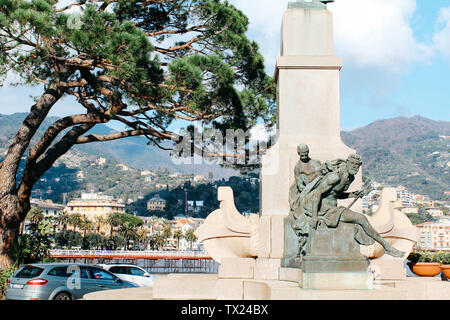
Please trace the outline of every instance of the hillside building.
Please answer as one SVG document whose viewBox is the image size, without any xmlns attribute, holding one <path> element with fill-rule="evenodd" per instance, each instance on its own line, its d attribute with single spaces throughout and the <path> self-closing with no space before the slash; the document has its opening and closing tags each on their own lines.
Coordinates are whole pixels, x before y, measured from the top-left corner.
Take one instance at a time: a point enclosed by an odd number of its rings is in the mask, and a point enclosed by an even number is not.
<svg viewBox="0 0 450 320">
<path fill-rule="evenodd" d="M 166 200 L 162 199 L 159 195 L 155 195 L 155 196 L 148 200 L 147 205 L 147 209 L 150 211 L 154 211 L 159 210 L 157 211 L 162 211 L 165 209 L 166 205 Z"/>
<path fill-rule="evenodd" d="M 102 216 L 106 218 L 108 214 L 115 212 L 125 213 L 125 205 L 121 201 L 117 200 L 110 196 L 93 193 L 83 193 L 80 199 L 76 199 L 69 201 L 65 208 L 66 212 L 71 213 L 79 213 L 85 216 L 90 220 L 93 221 L 96 216 Z"/>
</svg>

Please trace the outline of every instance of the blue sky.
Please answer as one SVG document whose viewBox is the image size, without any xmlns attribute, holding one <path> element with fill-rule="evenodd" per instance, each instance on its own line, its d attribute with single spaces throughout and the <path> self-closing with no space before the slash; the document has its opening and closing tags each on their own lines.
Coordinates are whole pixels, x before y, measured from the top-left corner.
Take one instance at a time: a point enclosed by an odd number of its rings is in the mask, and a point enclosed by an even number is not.
<svg viewBox="0 0 450 320">
<path fill-rule="evenodd" d="M 366 125 L 378 119 L 418 115 L 436 120 L 450 121 L 450 0 L 338 0 L 327 7 L 334 13 L 335 55 L 343 59 L 343 67 L 341 71 L 341 128 L 346 131 Z M 273 75 L 275 62 L 279 55 L 281 18 L 289 0 L 228 0 L 250 17 L 248 36 L 259 44 L 266 61 L 266 71 Z M 6 86 L 0 89 L 0 113 L 5 114 L 28 111 L 34 101 L 28 95 L 37 95 L 42 91 L 41 87 L 34 88 Z M 50 115 L 62 116 L 83 111 L 71 99 L 66 98 L 56 104 Z"/>
<path fill-rule="evenodd" d="M 343 59 L 343 67 L 341 71 L 341 129 L 349 130 L 366 125 L 376 120 L 404 116 L 408 117 L 418 115 L 436 120 L 450 121 L 450 0 L 338 0 L 327 6 L 334 16 L 335 55 Z M 250 21 L 248 36 L 257 41 L 266 59 L 268 72 L 273 73 L 274 63 L 279 54 L 279 28 L 282 14 L 286 7 L 288 0 L 231 0 L 231 2 L 246 13 Z"/>
</svg>

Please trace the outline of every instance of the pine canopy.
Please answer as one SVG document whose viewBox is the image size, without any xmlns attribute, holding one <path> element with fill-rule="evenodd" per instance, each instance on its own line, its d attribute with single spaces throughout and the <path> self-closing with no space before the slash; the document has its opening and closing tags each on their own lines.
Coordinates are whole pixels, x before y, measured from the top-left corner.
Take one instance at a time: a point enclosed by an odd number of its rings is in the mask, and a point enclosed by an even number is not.
<svg viewBox="0 0 450 320">
<path fill-rule="evenodd" d="M 97 123 L 119 121 L 125 124 L 129 130 L 111 135 L 81 135 L 89 130 L 80 130 L 72 141 L 76 144 L 115 139 L 127 136 L 144 135 L 154 142 L 166 139 L 176 140 L 175 134 L 167 131 L 168 125 L 176 119 L 188 122 L 201 121 L 219 129 L 238 128 L 246 130 L 260 121 L 271 123 L 273 116 L 274 85 L 272 79 L 264 72 L 264 62 L 257 45 L 246 37 L 248 19 L 244 14 L 225 1 L 213 0 L 80 0 L 64 4 L 54 0 L 0 0 L 0 74 L 4 79 L 8 72 L 14 71 L 28 84 L 44 83 L 46 88 L 56 88 L 66 95 L 72 95 L 88 111 L 78 120 L 71 120 L 54 128 L 57 132 L 77 124 L 89 125 L 89 129 Z"/>
</svg>

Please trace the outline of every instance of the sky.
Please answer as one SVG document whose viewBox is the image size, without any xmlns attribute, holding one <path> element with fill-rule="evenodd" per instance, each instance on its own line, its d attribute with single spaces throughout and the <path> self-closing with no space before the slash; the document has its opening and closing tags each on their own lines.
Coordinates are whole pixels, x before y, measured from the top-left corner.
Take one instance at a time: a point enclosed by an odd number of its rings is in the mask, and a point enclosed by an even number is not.
<svg viewBox="0 0 450 320">
<path fill-rule="evenodd" d="M 402 116 L 409 117 L 418 115 L 432 119 L 450 121 L 450 0 L 337 0 L 327 5 L 334 17 L 334 54 L 343 60 L 343 67 L 340 74 L 340 94 L 341 130 L 350 130 L 366 125 L 376 120 Z M 280 30 L 282 16 L 287 7 L 288 0 L 228 0 L 249 17 L 248 37 L 258 43 L 266 63 L 266 70 L 270 75 L 274 74 L 276 60 L 280 54 Z M 0 114 L 29 111 L 33 101 L 30 95 L 38 95 L 42 91 L 41 87 L 32 88 L 3 86 L 0 90 Z M 50 115 L 62 116 L 75 112 L 83 111 L 73 100 L 66 98 L 56 104 Z"/>
</svg>

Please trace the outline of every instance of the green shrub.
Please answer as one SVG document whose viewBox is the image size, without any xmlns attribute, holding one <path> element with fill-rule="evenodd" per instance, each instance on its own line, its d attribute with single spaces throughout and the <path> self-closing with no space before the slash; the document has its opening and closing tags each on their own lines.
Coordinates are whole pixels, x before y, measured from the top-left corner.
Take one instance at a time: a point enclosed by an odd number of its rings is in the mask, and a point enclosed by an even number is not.
<svg viewBox="0 0 450 320">
<path fill-rule="evenodd" d="M 450 252 L 443 252 L 441 251 L 436 253 L 426 252 L 414 252 L 414 251 L 409 254 L 408 259 L 413 264 L 418 262 L 431 263 L 435 263 L 450 264 Z"/>
<path fill-rule="evenodd" d="M 11 268 L 3 270 L 4 269 L 0 269 L 0 300 L 4 300 L 5 298 L 7 287 L 7 282 L 8 280 L 11 276 L 17 269 L 16 265 L 15 265 L 11 267 Z"/>
<path fill-rule="evenodd" d="M 450 252 L 438 252 L 436 255 L 436 262 L 438 262 L 444 264 L 450 264 Z"/>
</svg>

